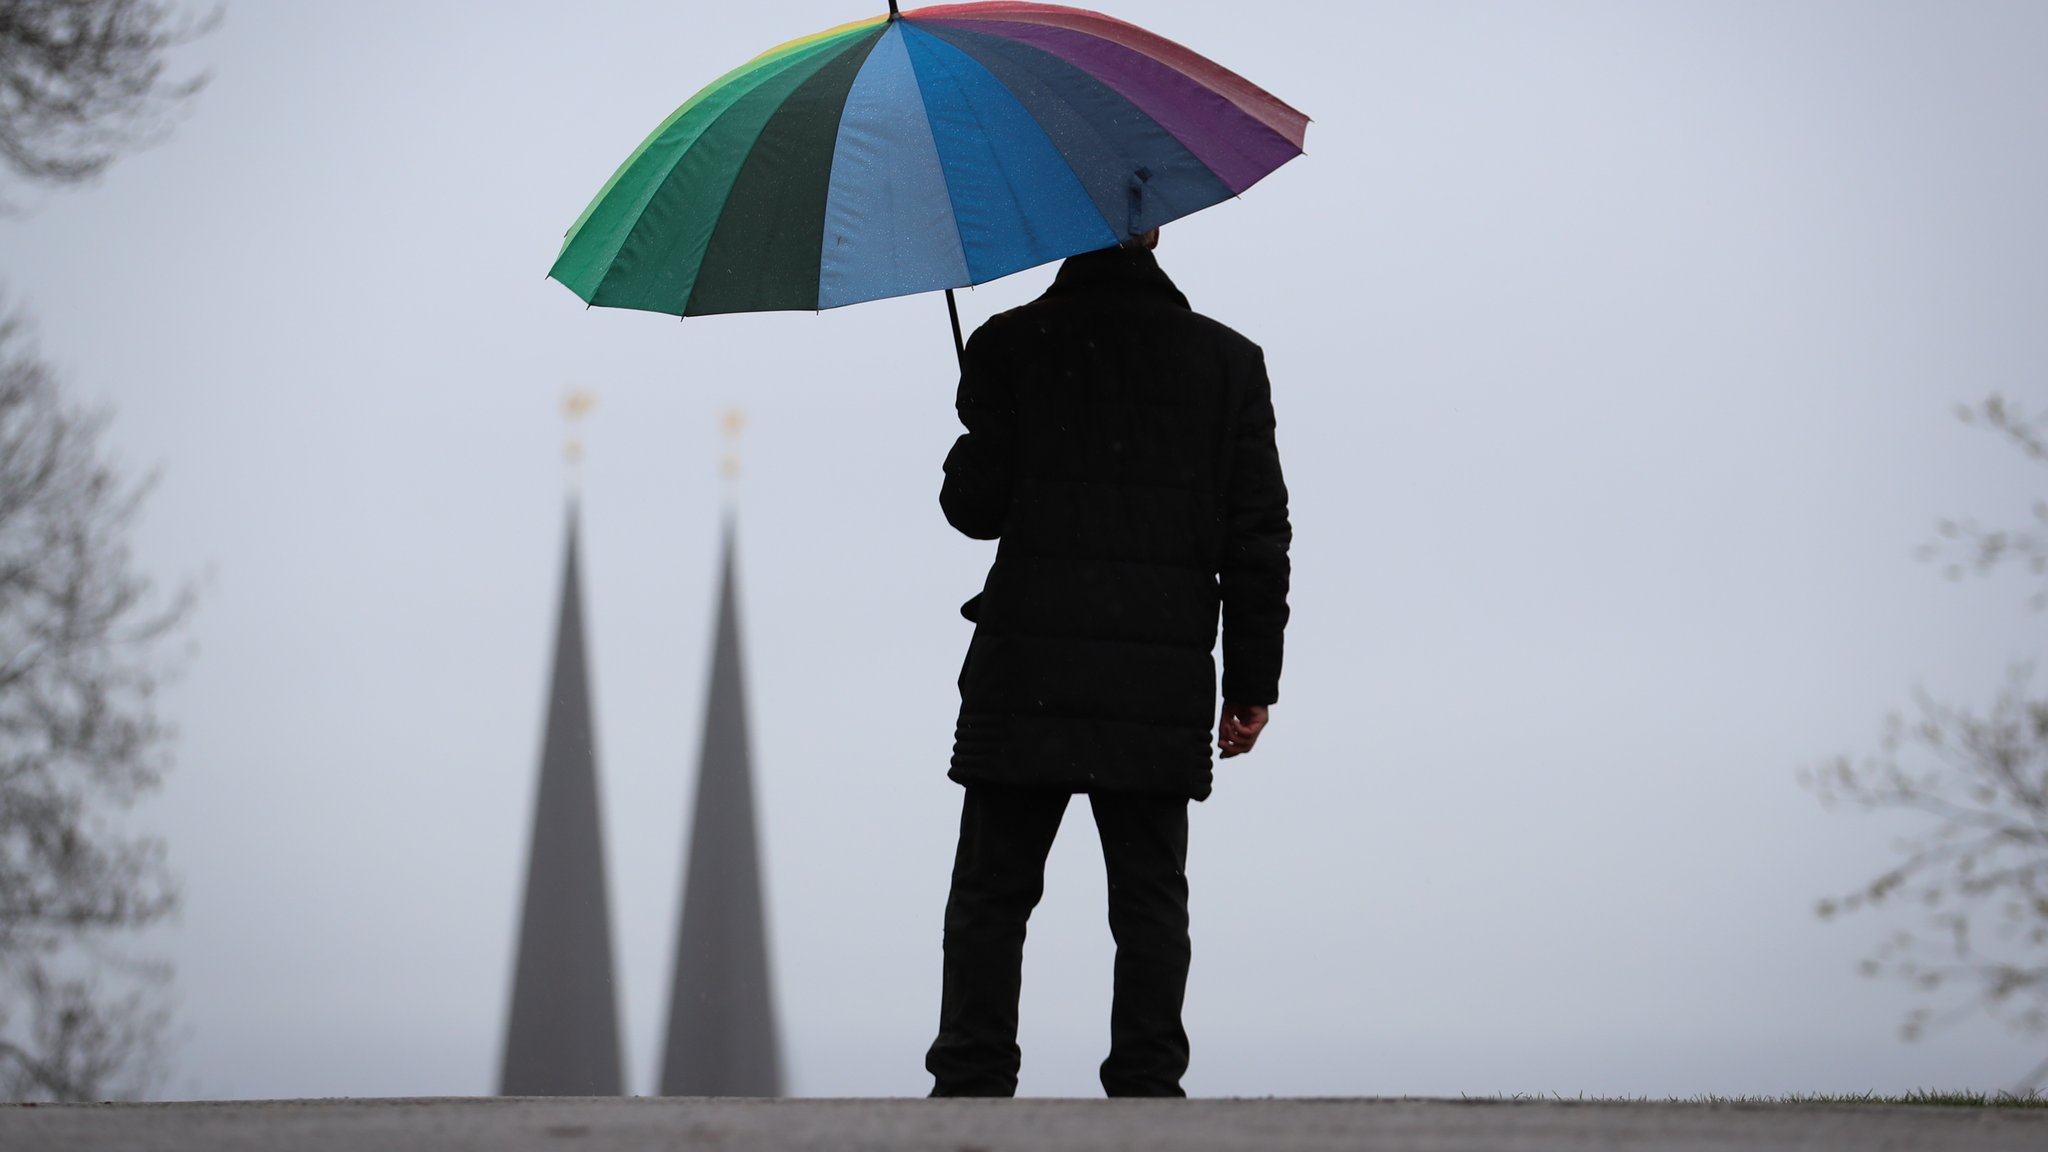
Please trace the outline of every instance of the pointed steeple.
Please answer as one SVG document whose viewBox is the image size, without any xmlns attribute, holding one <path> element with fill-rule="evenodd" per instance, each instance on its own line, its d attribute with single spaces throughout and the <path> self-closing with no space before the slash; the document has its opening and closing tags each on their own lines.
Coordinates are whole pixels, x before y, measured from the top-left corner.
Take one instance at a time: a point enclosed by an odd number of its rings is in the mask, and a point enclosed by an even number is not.
<svg viewBox="0 0 2048 1152">
<path fill-rule="evenodd" d="M 569 512 L 561 602 L 533 825 L 533 833 L 500 1087 L 501 1095 L 618 1095 L 622 1093 L 621 1056 L 598 796 L 595 737 L 587 674 L 579 573 L 577 516 L 573 503 Z"/>
<path fill-rule="evenodd" d="M 733 531 L 729 520 L 724 531 L 722 573 L 715 642 L 659 1093 L 672 1096 L 776 1096 L 782 1093 L 781 1061 L 774 1014 L 747 725 L 735 580 Z"/>
</svg>

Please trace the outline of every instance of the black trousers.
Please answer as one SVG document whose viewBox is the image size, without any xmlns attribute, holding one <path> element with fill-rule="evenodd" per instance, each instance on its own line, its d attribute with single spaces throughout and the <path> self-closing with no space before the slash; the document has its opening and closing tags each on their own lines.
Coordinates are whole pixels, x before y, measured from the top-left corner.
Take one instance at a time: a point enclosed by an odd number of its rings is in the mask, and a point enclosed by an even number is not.
<svg viewBox="0 0 2048 1152">
<path fill-rule="evenodd" d="M 965 789 L 960 834 L 945 917 L 943 985 L 939 1032 L 926 1057 L 926 1069 L 935 1077 L 933 1096 L 1013 1096 L 1022 1053 L 1016 1043 L 1022 959 L 1027 919 L 1042 895 L 1044 865 L 1071 796 L 1064 791 L 969 784 Z M 1099 1072 L 1109 1096 L 1184 1096 L 1179 1082 L 1188 1064 L 1190 1047 L 1180 1018 L 1190 959 L 1185 865 L 1188 833 L 1187 799 L 1169 795 L 1107 792 L 1088 794 L 1107 866 L 1109 923 L 1116 946 L 1110 1051 Z"/>
</svg>

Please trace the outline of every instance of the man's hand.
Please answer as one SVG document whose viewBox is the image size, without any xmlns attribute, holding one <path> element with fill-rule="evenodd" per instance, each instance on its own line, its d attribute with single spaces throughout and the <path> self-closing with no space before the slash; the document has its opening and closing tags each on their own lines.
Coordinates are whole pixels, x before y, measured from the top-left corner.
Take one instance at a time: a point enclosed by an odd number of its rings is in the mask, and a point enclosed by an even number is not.
<svg viewBox="0 0 2048 1152">
<path fill-rule="evenodd" d="M 1218 745 L 1223 759 L 1251 752 L 1259 735 L 1268 722 L 1268 709 L 1266 705 L 1250 704 L 1238 704 L 1226 702 L 1223 706 L 1218 726 Z"/>
</svg>

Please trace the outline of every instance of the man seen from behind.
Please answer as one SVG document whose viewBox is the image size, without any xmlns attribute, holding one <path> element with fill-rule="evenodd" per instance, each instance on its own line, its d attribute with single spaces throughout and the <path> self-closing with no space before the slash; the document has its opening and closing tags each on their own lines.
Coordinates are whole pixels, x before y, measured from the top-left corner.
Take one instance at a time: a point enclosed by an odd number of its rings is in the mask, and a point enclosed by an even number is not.
<svg viewBox="0 0 2048 1152">
<path fill-rule="evenodd" d="M 965 429 L 946 460 L 941 502 L 949 522 L 968 537 L 1000 541 L 982 592 L 962 609 L 976 627 L 959 681 L 961 701 L 950 777 L 965 787 L 960 832 L 945 917 L 941 1026 L 925 1060 L 937 1096 L 1013 1096 L 1019 1071 L 1018 1006 L 1025 925 L 1042 892 L 1045 860 L 1072 795 L 1087 794 L 1103 849 L 1115 956 L 1110 1050 L 1099 1075 L 1108 1096 L 1179 1096 L 1190 1053 L 1181 1015 L 1190 958 L 1187 885 L 1188 803 L 1211 793 L 1210 721 L 1217 698 L 1215 651 L 1220 609 L 1223 702 L 1214 735 L 1223 758 L 1252 752 L 1279 692 L 1292 537 L 1264 356 L 1256 344 L 1194 311 L 1154 259 L 1157 230 L 1121 246 L 1069 258 L 1040 299 L 989 320 L 967 344 L 956 406 Z"/>
</svg>

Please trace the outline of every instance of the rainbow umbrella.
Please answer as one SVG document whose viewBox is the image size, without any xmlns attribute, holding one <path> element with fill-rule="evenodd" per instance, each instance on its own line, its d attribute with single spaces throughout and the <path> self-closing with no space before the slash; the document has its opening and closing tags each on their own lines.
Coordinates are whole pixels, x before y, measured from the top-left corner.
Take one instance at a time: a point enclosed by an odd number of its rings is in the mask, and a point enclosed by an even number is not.
<svg viewBox="0 0 2048 1152">
<path fill-rule="evenodd" d="M 815 310 L 935 289 L 965 287 L 1126 239 L 1240 193 L 1301 152 L 1308 118 L 1231 71 L 1168 40 L 1095 12 L 1018 0 L 939 5 L 899 13 L 891 0 L 890 13 L 790 42 L 761 55 L 704 88 L 661 124 L 620 167 L 570 230 L 550 274 L 590 304 L 688 316 L 742 311 Z"/>
</svg>

